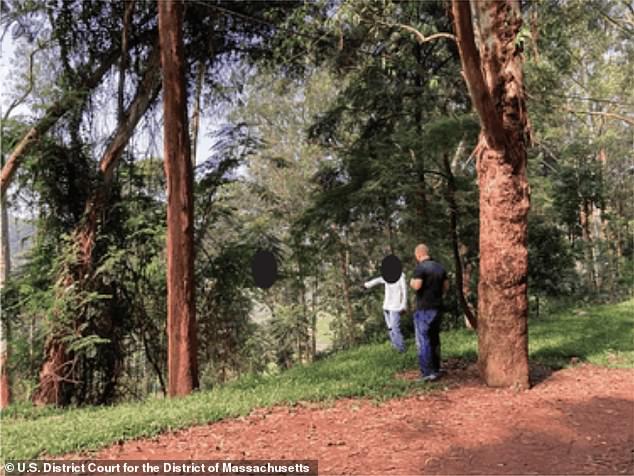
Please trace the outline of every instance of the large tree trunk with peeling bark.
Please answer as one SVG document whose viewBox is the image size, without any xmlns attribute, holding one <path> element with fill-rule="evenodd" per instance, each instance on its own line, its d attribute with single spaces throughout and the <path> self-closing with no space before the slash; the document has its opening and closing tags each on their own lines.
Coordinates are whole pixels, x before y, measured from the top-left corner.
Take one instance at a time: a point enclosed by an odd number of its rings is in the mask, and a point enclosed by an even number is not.
<svg viewBox="0 0 634 476">
<path fill-rule="evenodd" d="M 92 255 L 101 217 L 106 209 L 116 166 L 138 123 L 158 95 L 161 84 L 159 70 L 159 54 L 158 48 L 150 55 L 149 63 L 134 98 L 120 120 L 118 126 L 100 160 L 99 167 L 101 181 L 86 203 L 83 220 L 72 235 L 78 251 L 77 264 L 74 270 L 65 270 L 66 275 L 60 278 L 64 289 L 75 283 L 82 286 L 92 270 Z M 40 371 L 38 387 L 32 398 L 36 405 L 57 404 L 57 405 L 66 403 L 62 395 L 63 383 L 71 380 L 66 369 L 72 358 L 67 352 L 63 341 L 65 332 L 49 335 L 45 348 L 45 358 Z M 79 314 L 76 320 L 82 319 Z"/>
<path fill-rule="evenodd" d="M 480 273 L 478 289 L 478 317 L 479 363 L 481 374 L 488 385 L 527 388 L 529 383 L 527 317 L 528 304 L 527 293 L 527 216 L 530 204 L 526 170 L 528 132 L 523 83 L 521 47 L 515 42 L 522 22 L 517 0 L 467 2 L 452 0 L 452 8 L 457 40 L 464 74 L 474 106 L 481 120 L 481 131 L 476 152 L 480 199 Z M 479 49 L 475 43 L 472 16 L 474 10 L 480 40 Z"/>
<path fill-rule="evenodd" d="M 187 99 L 185 77 L 185 59 L 183 43 L 183 4 L 178 1 L 159 1 L 159 31 L 163 80 L 164 126 L 164 166 L 166 175 L 168 200 L 167 221 L 168 353 L 168 392 L 170 396 L 186 395 L 198 386 L 196 318 L 195 313 L 193 214 L 193 170 L 191 160 L 190 140 L 187 121 Z"/>
</svg>

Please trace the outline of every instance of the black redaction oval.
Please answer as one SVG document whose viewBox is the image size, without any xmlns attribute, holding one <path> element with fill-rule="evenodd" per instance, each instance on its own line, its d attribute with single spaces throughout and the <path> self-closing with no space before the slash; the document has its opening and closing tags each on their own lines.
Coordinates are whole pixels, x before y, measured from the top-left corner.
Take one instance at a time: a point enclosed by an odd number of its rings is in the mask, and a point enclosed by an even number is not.
<svg viewBox="0 0 634 476">
<path fill-rule="evenodd" d="M 267 289 L 271 287 L 277 278 L 277 264 L 274 256 L 271 252 L 264 250 L 260 250 L 253 257 L 251 265 L 253 277 L 256 285 L 263 289 Z"/>
<path fill-rule="evenodd" d="M 381 266 L 381 274 L 384 280 L 389 283 L 394 283 L 398 281 L 402 273 L 402 264 L 400 260 L 397 256 L 393 255 L 387 255 L 383 260 Z"/>
</svg>

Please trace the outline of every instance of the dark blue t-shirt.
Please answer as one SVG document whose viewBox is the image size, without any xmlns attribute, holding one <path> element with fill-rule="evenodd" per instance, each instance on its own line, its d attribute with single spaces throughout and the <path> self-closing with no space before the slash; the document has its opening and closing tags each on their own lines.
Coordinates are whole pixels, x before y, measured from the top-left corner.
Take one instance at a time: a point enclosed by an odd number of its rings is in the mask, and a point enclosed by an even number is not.
<svg viewBox="0 0 634 476">
<path fill-rule="evenodd" d="M 443 284 L 447 276 L 446 270 L 438 263 L 430 259 L 428 259 L 418 263 L 413 274 L 415 279 L 422 279 L 422 287 L 416 291 L 416 303 L 417 309 L 442 309 Z"/>
</svg>

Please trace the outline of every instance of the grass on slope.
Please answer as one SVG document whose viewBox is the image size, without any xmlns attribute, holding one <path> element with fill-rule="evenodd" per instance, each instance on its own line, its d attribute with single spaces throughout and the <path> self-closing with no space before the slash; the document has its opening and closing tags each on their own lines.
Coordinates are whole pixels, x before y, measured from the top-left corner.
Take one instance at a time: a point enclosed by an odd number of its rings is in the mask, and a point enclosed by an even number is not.
<svg viewBox="0 0 634 476">
<path fill-rule="evenodd" d="M 628 368 L 634 367 L 634 299 L 623 303 L 566 310 L 555 315 L 529 322 L 529 346 L 530 358 L 552 367 L 559 368 L 568 365 L 572 357 L 576 357 L 580 360 L 602 366 Z"/>
<path fill-rule="evenodd" d="M 57 455 L 80 450 L 94 450 L 120 440 L 151 436 L 166 431 L 248 414 L 253 408 L 307 401 L 324 401 L 345 397 L 390 398 L 414 391 L 423 391 L 434 387 L 417 382 L 407 382 L 393 378 L 396 372 L 417 367 L 415 349 L 411 342 L 406 354 L 397 354 L 387 343 L 364 346 L 340 353 L 311 365 L 299 366 L 278 375 L 266 377 L 246 377 L 222 387 L 174 400 L 152 399 L 143 402 L 123 404 L 112 407 L 90 407 L 78 409 L 35 408 L 18 404 L 3 412 L 1 435 L 1 459 L 29 459 L 47 454 Z M 602 365 L 634 367 L 634 300 L 621 304 L 588 308 L 579 311 L 571 310 L 530 323 L 530 348 L 531 358 L 549 366 L 559 367 L 567 365 L 572 357 Z M 476 336 L 466 329 L 443 333 L 443 357 L 458 357 L 473 360 L 476 355 Z"/>
</svg>

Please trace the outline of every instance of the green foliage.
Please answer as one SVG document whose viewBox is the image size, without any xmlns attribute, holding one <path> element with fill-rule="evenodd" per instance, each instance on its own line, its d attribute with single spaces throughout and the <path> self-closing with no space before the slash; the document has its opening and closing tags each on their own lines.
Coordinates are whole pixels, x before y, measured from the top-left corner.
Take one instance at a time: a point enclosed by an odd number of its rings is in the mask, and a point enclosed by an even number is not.
<svg viewBox="0 0 634 476">
<path fill-rule="evenodd" d="M 279 305 L 274 308 L 272 317 L 269 323 L 276 363 L 280 369 L 289 369 L 295 359 L 300 360 L 306 346 L 310 331 L 310 324 L 308 316 L 298 304 L 293 304 L 289 305 Z"/>
<path fill-rule="evenodd" d="M 575 272 L 573 254 L 570 246 L 560 228 L 537 215 L 529 215 L 529 235 L 528 239 L 529 257 L 529 293 L 550 296 L 558 296 L 572 294 L 577 291 L 578 277 Z"/>
<path fill-rule="evenodd" d="M 526 24 L 530 25 L 530 38 L 526 38 L 526 54 L 525 75 L 534 146 L 530 168 L 534 212 L 564 226 L 582 284 L 575 286 L 581 297 L 592 299 L 618 299 L 618 295 L 629 294 L 628 286 L 622 286 L 626 266 L 623 253 L 628 227 L 634 217 L 631 201 L 633 183 L 629 163 L 632 141 L 631 124 L 627 122 L 634 99 L 629 83 L 633 72 L 631 31 L 627 25 L 628 9 L 624 3 L 605 0 L 530 3 L 525 13 Z"/>
<path fill-rule="evenodd" d="M 561 221 L 568 229 L 573 237 L 583 236 L 580 221 L 580 213 L 588 213 L 591 206 L 603 207 L 602 179 L 600 165 L 589 161 L 592 159 L 585 158 L 585 160 L 580 161 L 580 165 L 561 165 L 554 179 L 553 194 L 553 207 L 559 211 Z"/>
</svg>

